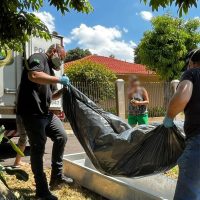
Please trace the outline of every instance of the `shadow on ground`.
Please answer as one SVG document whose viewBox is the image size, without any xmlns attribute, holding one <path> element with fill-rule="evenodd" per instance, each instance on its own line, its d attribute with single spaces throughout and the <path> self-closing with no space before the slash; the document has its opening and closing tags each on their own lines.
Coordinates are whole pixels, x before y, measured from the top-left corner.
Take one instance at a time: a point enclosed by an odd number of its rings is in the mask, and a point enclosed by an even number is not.
<svg viewBox="0 0 200 200">
<path fill-rule="evenodd" d="M 13 158 L 15 158 L 16 154 L 16 152 L 14 151 L 9 143 L 4 143 L 0 145 L 0 162 L 2 162 L 6 159 Z M 26 155 L 24 156 L 29 156 L 30 154 L 30 146 L 27 146 L 24 153 Z"/>
<path fill-rule="evenodd" d="M 24 194 L 23 197 L 24 200 L 35 200 L 36 199 L 32 189 L 22 188 L 18 189 L 20 188 L 12 188 L 12 190 L 19 193 L 20 194 Z"/>
</svg>

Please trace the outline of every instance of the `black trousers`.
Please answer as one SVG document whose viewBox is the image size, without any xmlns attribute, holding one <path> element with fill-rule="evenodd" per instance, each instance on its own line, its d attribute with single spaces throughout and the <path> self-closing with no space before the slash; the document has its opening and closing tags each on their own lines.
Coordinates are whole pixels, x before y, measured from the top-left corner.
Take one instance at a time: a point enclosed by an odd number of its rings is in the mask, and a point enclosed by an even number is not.
<svg viewBox="0 0 200 200">
<path fill-rule="evenodd" d="M 36 186 L 36 195 L 40 196 L 44 196 L 49 193 L 49 191 L 46 176 L 43 169 L 43 158 L 47 137 L 50 137 L 53 142 L 52 159 L 52 164 L 51 181 L 58 178 L 62 178 L 63 158 L 64 148 L 67 141 L 67 135 L 64 128 L 62 123 L 56 115 L 52 114 L 46 115 L 38 115 L 22 116 L 23 122 L 28 135 L 29 141 L 31 148 L 31 165 L 35 180 Z"/>
</svg>

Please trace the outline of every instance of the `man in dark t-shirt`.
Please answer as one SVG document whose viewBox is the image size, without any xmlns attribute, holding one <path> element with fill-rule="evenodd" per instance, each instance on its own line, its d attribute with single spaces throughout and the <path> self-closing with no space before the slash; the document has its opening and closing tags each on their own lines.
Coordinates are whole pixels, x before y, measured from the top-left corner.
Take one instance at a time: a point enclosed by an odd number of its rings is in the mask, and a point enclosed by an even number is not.
<svg viewBox="0 0 200 200">
<path fill-rule="evenodd" d="M 174 200 L 200 200 L 200 49 L 194 49 L 189 55 L 189 60 L 188 69 L 182 76 L 181 81 L 177 89 L 177 91 L 170 101 L 166 116 L 163 122 L 165 127 L 168 128 L 173 127 L 174 123 L 172 122 L 176 115 L 184 110 L 185 115 L 185 119 L 184 128 L 186 136 L 186 147 L 182 155 L 178 160 L 179 170 L 179 174 Z"/>
<path fill-rule="evenodd" d="M 41 199 L 48 200 L 55 200 L 57 199 L 49 190 L 45 174 L 43 170 L 43 158 L 47 137 L 50 137 L 53 142 L 52 159 L 52 170 L 50 182 L 50 189 L 54 189 L 58 186 L 64 183 L 71 183 L 72 179 L 62 176 L 62 167 L 63 165 L 62 160 L 64 149 L 67 139 L 66 133 L 62 123 L 57 116 L 50 112 L 49 109 L 52 99 L 56 100 L 61 97 L 62 90 L 57 90 L 56 84 L 59 83 L 63 85 L 69 84 L 69 78 L 66 76 L 56 77 L 53 70 L 60 70 L 65 54 L 63 47 L 58 44 L 56 44 L 49 47 L 48 51 L 45 53 L 37 53 L 32 55 L 28 60 L 28 66 L 23 71 L 18 95 L 17 106 L 17 114 L 21 116 L 23 122 L 28 136 L 31 149 L 31 165 L 35 180 L 36 186 L 36 196 Z"/>
</svg>

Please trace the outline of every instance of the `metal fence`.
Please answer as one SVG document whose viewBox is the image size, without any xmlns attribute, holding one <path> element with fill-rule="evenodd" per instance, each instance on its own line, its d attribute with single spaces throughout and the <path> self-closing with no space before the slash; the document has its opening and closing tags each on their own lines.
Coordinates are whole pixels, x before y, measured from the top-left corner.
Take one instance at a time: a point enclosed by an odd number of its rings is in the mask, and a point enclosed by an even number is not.
<svg viewBox="0 0 200 200">
<path fill-rule="evenodd" d="M 87 96 L 99 106 L 105 110 L 114 114 L 117 114 L 116 97 L 115 85 L 113 82 L 113 88 L 108 92 L 109 91 L 105 89 L 105 85 L 101 83 L 94 82 L 90 83 L 86 82 L 73 82 L 72 84 L 79 90 Z"/>
<path fill-rule="evenodd" d="M 158 82 L 144 82 L 141 86 L 145 87 L 149 95 L 149 98 L 150 102 L 148 106 L 148 110 L 150 118 L 151 117 L 158 117 L 163 116 L 165 115 L 167 106 L 172 95 L 172 91 L 171 88 L 170 83 Z M 110 92 L 105 92 L 105 85 L 95 82 L 91 83 L 83 82 L 73 82 L 72 84 L 83 93 L 87 96 L 99 106 L 103 108 L 105 110 L 114 114 L 117 114 L 117 103 L 115 87 L 112 95 Z M 129 85 L 125 84 L 126 113 L 128 114 L 128 105 L 129 101 L 127 95 L 127 90 L 128 86 Z"/>
</svg>

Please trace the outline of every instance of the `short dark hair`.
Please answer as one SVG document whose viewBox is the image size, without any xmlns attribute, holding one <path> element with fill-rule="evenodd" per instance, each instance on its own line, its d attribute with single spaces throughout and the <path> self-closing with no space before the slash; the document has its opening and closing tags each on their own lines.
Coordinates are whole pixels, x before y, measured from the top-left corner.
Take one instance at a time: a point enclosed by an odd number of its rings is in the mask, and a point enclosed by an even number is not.
<svg viewBox="0 0 200 200">
<path fill-rule="evenodd" d="M 184 72 L 186 69 L 187 71 L 187 69 L 189 65 L 190 60 L 195 63 L 200 63 L 200 49 L 194 49 L 188 53 L 185 58 L 185 65 L 181 71 Z"/>
<path fill-rule="evenodd" d="M 191 61 L 194 63 L 199 63 L 200 65 L 200 49 L 196 49 L 191 57 Z"/>
<path fill-rule="evenodd" d="M 198 48 L 199 49 L 194 49 L 187 54 L 186 59 L 186 65 L 188 65 L 190 60 L 195 63 L 200 63 L 200 49 Z"/>
</svg>

